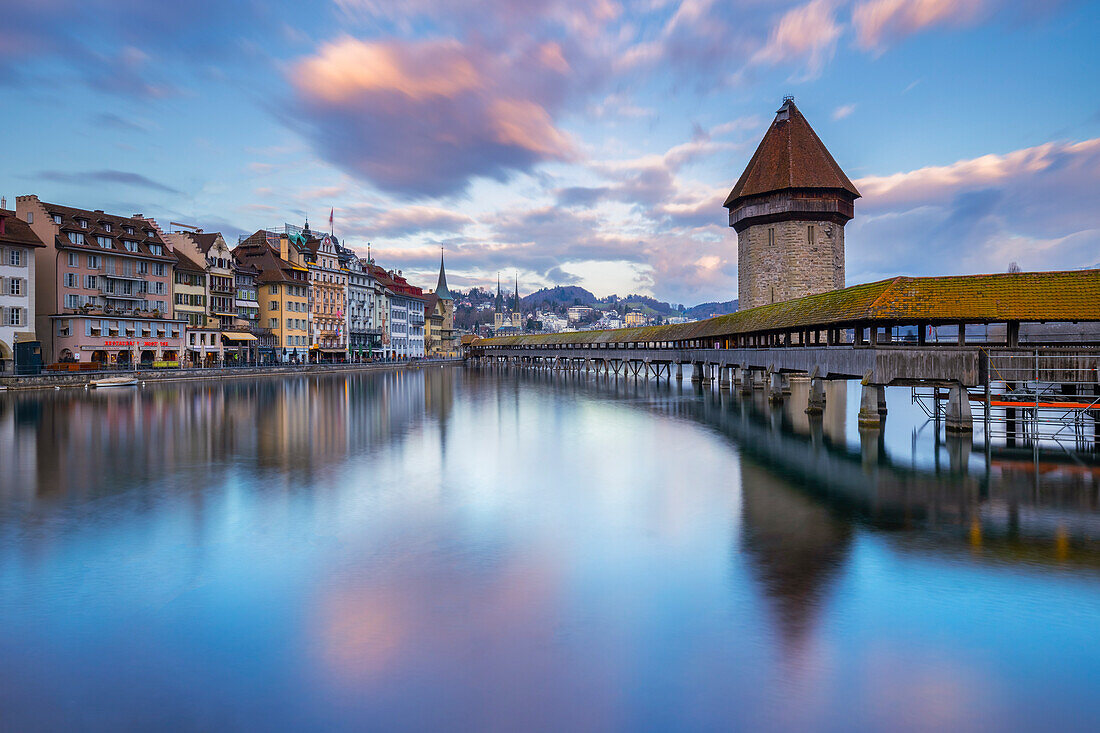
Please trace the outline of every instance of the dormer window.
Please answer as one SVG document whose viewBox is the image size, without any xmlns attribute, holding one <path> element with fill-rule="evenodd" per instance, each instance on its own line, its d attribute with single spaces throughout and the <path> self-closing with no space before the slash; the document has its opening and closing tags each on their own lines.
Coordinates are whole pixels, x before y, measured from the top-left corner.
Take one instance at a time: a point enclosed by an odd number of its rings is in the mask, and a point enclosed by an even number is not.
<svg viewBox="0 0 1100 733">
<path fill-rule="evenodd" d="M 77 221 L 78 226 L 82 228 L 87 228 L 88 224 L 88 219 L 78 218 Z"/>
<path fill-rule="evenodd" d="M 99 245 L 104 248 L 112 248 L 112 242 L 111 238 L 104 236 L 96 236 L 96 240 Z"/>
<path fill-rule="evenodd" d="M 55 224 L 61 224 L 62 222 L 62 216 L 59 214 L 52 214 L 52 219 Z"/>
<path fill-rule="evenodd" d="M 133 235 L 135 230 L 134 231 L 134 227 L 130 226 L 123 226 L 123 231 L 127 234 Z"/>
<path fill-rule="evenodd" d="M 75 232 L 66 232 L 68 238 L 71 243 L 83 245 L 85 242 L 83 233 Z"/>
<path fill-rule="evenodd" d="M 163 247 L 158 244 L 150 244 L 149 247 L 150 252 L 155 255 L 163 255 Z"/>
<path fill-rule="evenodd" d="M 127 251 L 134 252 L 138 252 L 138 246 L 137 242 L 126 240 L 124 240 L 124 244 Z"/>
<path fill-rule="evenodd" d="M 152 230 L 146 230 L 147 239 L 148 238 L 153 238 L 154 236 L 154 231 Z"/>
<path fill-rule="evenodd" d="M 102 224 L 104 231 L 109 232 L 113 231 L 112 230 L 112 224 L 109 222 L 103 222 Z"/>
</svg>

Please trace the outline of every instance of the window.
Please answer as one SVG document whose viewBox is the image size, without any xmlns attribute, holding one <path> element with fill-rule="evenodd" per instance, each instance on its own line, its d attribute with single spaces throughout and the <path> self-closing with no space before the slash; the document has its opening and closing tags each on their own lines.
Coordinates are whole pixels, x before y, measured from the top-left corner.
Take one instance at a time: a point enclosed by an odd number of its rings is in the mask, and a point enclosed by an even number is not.
<svg viewBox="0 0 1100 733">
<path fill-rule="evenodd" d="M 105 248 L 111 248 L 112 244 L 111 238 L 105 236 L 97 235 L 96 240 L 99 246 Z"/>
<path fill-rule="evenodd" d="M 11 249 L 9 252 L 9 264 L 12 266 L 23 266 L 22 255 L 23 255 L 22 250 L 18 249 Z"/>
<path fill-rule="evenodd" d="M 81 218 L 79 218 L 76 220 L 79 227 L 83 228 L 87 228 L 88 222 L 88 220 Z"/>
<path fill-rule="evenodd" d="M 161 277 L 165 276 L 166 271 L 166 267 L 164 263 L 153 263 L 153 275 L 156 277 Z"/>
<path fill-rule="evenodd" d="M 153 238 L 154 236 L 154 231 L 152 230 L 146 230 L 146 234 L 147 238 Z"/>
<path fill-rule="evenodd" d="M 815 229 L 813 225 L 809 225 L 807 228 L 807 240 L 809 245 L 813 246 L 815 242 Z"/>
<path fill-rule="evenodd" d="M 774 247 L 775 243 L 775 232 L 774 228 L 768 228 L 768 247 Z"/>
<path fill-rule="evenodd" d="M 18 296 L 23 294 L 23 280 L 18 278 L 10 278 L 8 281 L 8 290 L 10 295 Z"/>
<path fill-rule="evenodd" d="M 133 235 L 135 230 L 132 226 L 123 226 L 123 231 L 128 234 Z"/>
<path fill-rule="evenodd" d="M 79 255 L 74 252 L 69 252 L 67 255 L 67 263 L 69 267 L 79 267 Z"/>
<path fill-rule="evenodd" d="M 93 255 L 88 255 L 87 260 L 89 269 L 99 269 L 100 265 L 100 260 L 99 256 Z"/>
<path fill-rule="evenodd" d="M 150 244 L 149 247 L 151 253 L 158 256 L 163 255 L 163 247 L 158 244 Z"/>
<path fill-rule="evenodd" d="M 25 318 L 23 314 L 25 309 L 19 308 L 5 308 L 4 326 L 18 326 L 23 325 Z"/>
<path fill-rule="evenodd" d="M 103 222 L 103 229 L 108 232 L 112 232 L 112 224 L 109 222 Z"/>
<path fill-rule="evenodd" d="M 146 275 L 148 272 L 148 262 L 142 261 L 137 264 L 137 271 L 139 275 Z"/>
<path fill-rule="evenodd" d="M 74 273 L 65 273 L 63 280 L 65 287 L 70 288 L 74 288 L 79 287 L 78 282 L 78 275 Z"/>
<path fill-rule="evenodd" d="M 277 301 L 271 301 L 269 304 L 269 310 L 272 311 L 277 311 L 279 305 Z"/>
<path fill-rule="evenodd" d="M 84 287 L 87 289 L 95 289 L 97 286 L 97 277 L 94 275 L 85 275 L 84 280 Z"/>
<path fill-rule="evenodd" d="M 85 242 L 83 233 L 75 232 L 67 232 L 67 237 L 71 243 L 80 244 L 84 244 Z"/>
<path fill-rule="evenodd" d="M 277 284 L 273 284 L 269 286 L 269 293 L 273 295 L 278 294 L 278 286 Z"/>
<path fill-rule="evenodd" d="M 57 336 L 62 337 L 66 337 L 71 335 L 71 320 L 67 319 L 57 320 Z"/>
<path fill-rule="evenodd" d="M 132 252 L 138 252 L 138 245 L 136 241 L 128 240 L 123 240 L 124 246 L 127 251 Z"/>
<path fill-rule="evenodd" d="M 269 327 L 272 329 L 276 329 L 278 328 L 278 324 L 279 322 L 277 318 L 270 318 L 269 321 Z"/>
<path fill-rule="evenodd" d="M 166 290 L 164 281 L 154 281 L 154 294 L 165 294 Z"/>
<path fill-rule="evenodd" d="M 27 215 L 27 223 L 32 224 L 33 224 L 33 212 L 28 212 Z M 56 218 L 59 219 L 59 217 Z M 60 223 L 59 220 L 58 223 Z"/>
</svg>

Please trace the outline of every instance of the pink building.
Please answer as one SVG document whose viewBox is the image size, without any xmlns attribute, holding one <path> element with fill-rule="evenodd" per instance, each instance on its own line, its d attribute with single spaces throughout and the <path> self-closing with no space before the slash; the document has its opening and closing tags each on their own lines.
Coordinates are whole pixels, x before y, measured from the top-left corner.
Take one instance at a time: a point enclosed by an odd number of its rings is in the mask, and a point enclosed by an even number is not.
<svg viewBox="0 0 1100 733">
<path fill-rule="evenodd" d="M 177 361 L 182 350 L 185 322 L 172 317 L 172 282 L 174 258 L 154 223 L 139 216 L 126 217 L 46 203 L 31 195 L 17 197 L 17 218 L 26 221 L 46 246 L 36 251 L 36 329 L 46 363 L 61 361 L 98 362 L 108 366 L 125 366 L 137 362 Z"/>
</svg>

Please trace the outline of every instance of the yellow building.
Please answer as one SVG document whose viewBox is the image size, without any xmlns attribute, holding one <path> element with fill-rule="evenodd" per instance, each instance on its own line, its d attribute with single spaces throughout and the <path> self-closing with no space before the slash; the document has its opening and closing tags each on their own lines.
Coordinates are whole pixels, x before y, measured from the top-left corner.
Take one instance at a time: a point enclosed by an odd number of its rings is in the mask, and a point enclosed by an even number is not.
<svg viewBox="0 0 1100 733">
<path fill-rule="evenodd" d="M 426 317 L 425 326 L 425 355 L 439 357 L 458 356 L 454 333 L 454 299 L 447 286 L 444 262 L 441 253 L 441 265 L 436 289 L 424 296 Z"/>
<path fill-rule="evenodd" d="M 276 361 L 306 361 L 309 350 L 309 271 L 301 251 L 286 235 L 261 230 L 242 242 L 234 251 L 238 260 L 257 268 L 261 273 L 257 278 L 257 296 L 260 308 L 259 327 L 270 330 L 274 337 Z"/>
</svg>

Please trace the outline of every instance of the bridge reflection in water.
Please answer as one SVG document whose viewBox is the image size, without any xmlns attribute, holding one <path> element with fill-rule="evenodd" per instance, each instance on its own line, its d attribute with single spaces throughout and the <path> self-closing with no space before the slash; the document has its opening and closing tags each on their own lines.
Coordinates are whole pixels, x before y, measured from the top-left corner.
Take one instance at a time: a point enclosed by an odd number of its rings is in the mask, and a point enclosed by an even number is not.
<svg viewBox="0 0 1100 733">
<path fill-rule="evenodd" d="M 925 549 L 939 553 L 966 552 L 968 557 L 985 561 L 1069 564 L 1100 568 L 1100 464 L 1094 454 L 1070 454 L 1058 449 L 1038 453 L 997 448 L 986 454 L 973 448 L 972 436 L 947 436 L 945 445 L 914 445 L 914 451 L 931 453 L 933 458 L 895 460 L 881 431 L 858 431 L 849 415 L 848 382 L 829 382 L 825 417 L 804 414 L 798 394 L 807 384 L 792 382 L 792 399 L 776 405 L 760 392 L 745 396 L 702 386 L 667 382 L 516 370 L 517 379 L 544 383 L 547 387 L 621 400 L 637 408 L 700 423 L 728 439 L 742 456 L 742 487 L 746 525 L 746 547 L 781 542 L 788 550 L 806 545 L 805 562 L 783 561 L 812 570 L 814 557 L 827 565 L 847 534 L 829 521 L 810 522 L 803 519 L 811 510 L 818 517 L 845 517 L 884 531 L 920 529 L 920 536 L 936 538 Z M 899 542 L 912 537 L 905 532 L 898 534 Z M 902 427 L 917 432 L 917 422 Z M 922 443 L 933 443 L 930 430 Z M 777 579 L 789 576 L 775 568 Z"/>
</svg>

